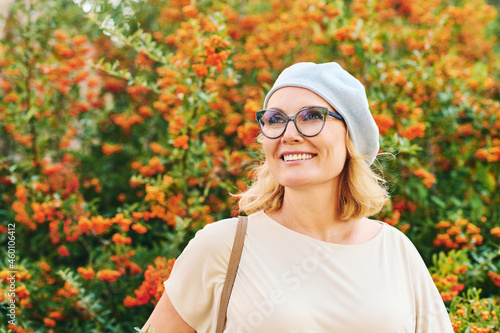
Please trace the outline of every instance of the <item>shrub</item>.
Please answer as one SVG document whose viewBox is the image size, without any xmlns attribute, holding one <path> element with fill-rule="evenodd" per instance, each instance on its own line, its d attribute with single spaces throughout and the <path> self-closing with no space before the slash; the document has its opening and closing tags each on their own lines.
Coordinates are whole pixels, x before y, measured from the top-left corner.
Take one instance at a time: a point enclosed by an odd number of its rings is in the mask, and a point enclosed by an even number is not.
<svg viewBox="0 0 500 333">
<path fill-rule="evenodd" d="M 163 291 L 161 281 L 167 279 L 173 262 L 196 231 L 208 223 L 238 213 L 237 204 L 229 194 L 244 189 L 260 154 L 254 115 L 278 72 L 296 61 L 337 61 L 365 84 L 373 116 L 379 126 L 383 150 L 393 152 L 397 158 L 379 161 L 391 183 L 392 198 L 378 218 L 404 231 L 423 255 L 450 311 L 456 332 L 495 332 L 498 328 L 498 221 L 500 217 L 499 164 L 500 97 L 496 10 L 482 0 L 451 3 L 440 1 L 359 1 L 330 3 L 319 0 L 296 1 L 208 2 L 170 1 L 130 2 L 33 0 L 27 3 L 15 1 L 9 10 L 0 44 L 0 207 L 2 243 L 15 235 L 16 258 L 5 258 L 0 275 L 2 282 L 0 300 L 7 315 L 9 271 L 16 269 L 16 323 L 9 328 L 16 331 L 124 331 L 143 324 Z"/>
</svg>

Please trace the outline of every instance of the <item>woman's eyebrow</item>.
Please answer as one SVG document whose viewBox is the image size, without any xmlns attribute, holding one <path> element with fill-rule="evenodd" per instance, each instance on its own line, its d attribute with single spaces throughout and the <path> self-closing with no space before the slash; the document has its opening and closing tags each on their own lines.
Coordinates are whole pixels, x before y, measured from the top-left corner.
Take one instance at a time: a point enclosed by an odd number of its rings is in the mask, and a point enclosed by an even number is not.
<svg viewBox="0 0 500 333">
<path fill-rule="evenodd" d="M 317 105 L 305 105 L 307 106 L 303 106 L 295 110 L 295 113 L 306 108 L 315 107 L 320 107 Z M 276 110 L 278 110 L 282 112 L 287 113 L 282 108 L 276 107 L 268 107 L 267 110 L 271 109 Z M 326 108 L 331 111 L 336 112 L 334 109 L 331 109 L 327 107 L 321 106 L 325 108 Z"/>
<path fill-rule="evenodd" d="M 274 110 L 278 110 L 283 112 L 285 111 L 281 108 L 277 107 L 268 107 L 264 110 L 272 110 L 270 109 Z"/>
</svg>

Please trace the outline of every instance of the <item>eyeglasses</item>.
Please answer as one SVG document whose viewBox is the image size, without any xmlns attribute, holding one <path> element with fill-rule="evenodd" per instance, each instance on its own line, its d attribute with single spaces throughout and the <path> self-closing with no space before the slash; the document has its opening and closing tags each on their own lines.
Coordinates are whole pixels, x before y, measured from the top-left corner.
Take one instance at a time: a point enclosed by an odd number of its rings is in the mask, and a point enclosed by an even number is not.
<svg viewBox="0 0 500 333">
<path fill-rule="evenodd" d="M 273 109 L 266 109 L 256 112 L 256 118 L 262 134 L 269 139 L 276 139 L 283 135 L 286 130 L 289 121 L 293 121 L 298 132 L 302 135 L 308 137 L 313 137 L 319 134 L 324 127 L 327 115 L 329 115 L 337 119 L 344 121 L 343 117 L 330 111 L 327 107 L 312 106 L 303 108 L 295 115 L 291 117 L 279 110 Z"/>
</svg>

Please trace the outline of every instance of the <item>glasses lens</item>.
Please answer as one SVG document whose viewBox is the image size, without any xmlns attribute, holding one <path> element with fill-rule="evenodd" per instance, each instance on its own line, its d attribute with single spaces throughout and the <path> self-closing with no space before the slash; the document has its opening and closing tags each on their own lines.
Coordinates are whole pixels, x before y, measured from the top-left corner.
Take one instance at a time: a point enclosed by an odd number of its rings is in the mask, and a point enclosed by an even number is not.
<svg viewBox="0 0 500 333">
<path fill-rule="evenodd" d="M 318 109 L 310 108 L 312 109 L 306 109 L 302 111 L 297 115 L 296 122 L 298 128 L 303 135 L 308 136 L 312 136 L 316 135 L 321 132 L 325 122 L 325 116 L 323 111 Z"/>
<path fill-rule="evenodd" d="M 263 134 L 268 137 L 272 138 L 277 137 L 281 135 L 287 123 L 287 116 L 281 112 L 274 110 L 266 110 L 263 114 L 259 122 L 260 128 Z"/>
</svg>

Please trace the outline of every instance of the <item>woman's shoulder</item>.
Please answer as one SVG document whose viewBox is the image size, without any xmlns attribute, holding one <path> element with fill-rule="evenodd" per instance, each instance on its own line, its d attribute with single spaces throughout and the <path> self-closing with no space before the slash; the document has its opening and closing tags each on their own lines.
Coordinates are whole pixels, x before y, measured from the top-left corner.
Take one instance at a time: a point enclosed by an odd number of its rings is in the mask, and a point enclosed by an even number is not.
<svg viewBox="0 0 500 333">
<path fill-rule="evenodd" d="M 188 324 L 199 332 L 213 331 L 210 327 L 212 323 L 211 319 L 215 318 L 220 293 L 223 287 L 230 257 L 238 219 L 234 218 L 229 218 L 208 224 L 197 232 L 176 260 L 169 278 L 165 283 L 165 289 L 175 309 Z"/>
<path fill-rule="evenodd" d="M 406 234 L 401 231 L 401 230 L 394 226 L 385 222 L 379 221 L 378 222 L 382 224 L 383 224 L 383 228 L 384 228 L 388 238 L 394 241 L 401 242 L 404 244 L 408 244 L 413 245 L 411 241 Z"/>
<path fill-rule="evenodd" d="M 383 240 L 384 245 L 388 245 L 395 252 L 406 256 L 408 260 L 412 261 L 415 260 L 419 262 L 422 260 L 420 254 L 418 250 L 409 237 L 398 228 L 387 223 L 378 221 L 383 224 L 384 235 Z"/>
<path fill-rule="evenodd" d="M 380 229 L 376 237 L 381 236 L 380 238 L 383 244 L 390 244 L 390 246 L 401 248 L 404 248 L 411 251 L 416 250 L 415 247 L 409 237 L 398 228 L 389 224 L 385 222 L 373 219 L 366 219 L 365 227 L 366 229 L 368 225 L 375 233 L 375 230 Z"/>
<path fill-rule="evenodd" d="M 178 258 L 174 266 L 174 270 L 179 271 L 191 272 L 205 269 L 211 272 L 211 274 L 225 273 L 231 252 L 237 225 L 237 218 L 229 218 L 208 224 L 197 232 L 195 236 L 191 239 Z"/>
<path fill-rule="evenodd" d="M 194 238 L 189 242 L 188 246 L 193 247 L 202 247 L 205 253 L 212 251 L 218 251 L 231 249 L 233 243 L 237 225 L 238 218 L 228 218 L 208 224 L 197 232 Z"/>
<path fill-rule="evenodd" d="M 211 236 L 216 237 L 219 239 L 222 237 L 227 237 L 232 234 L 234 237 L 234 232 L 236 231 L 236 227 L 238 222 L 238 218 L 224 218 L 226 219 L 219 220 L 215 222 L 210 223 L 206 225 L 200 230 L 197 233 L 197 235 L 202 233 L 207 236 Z"/>
</svg>

